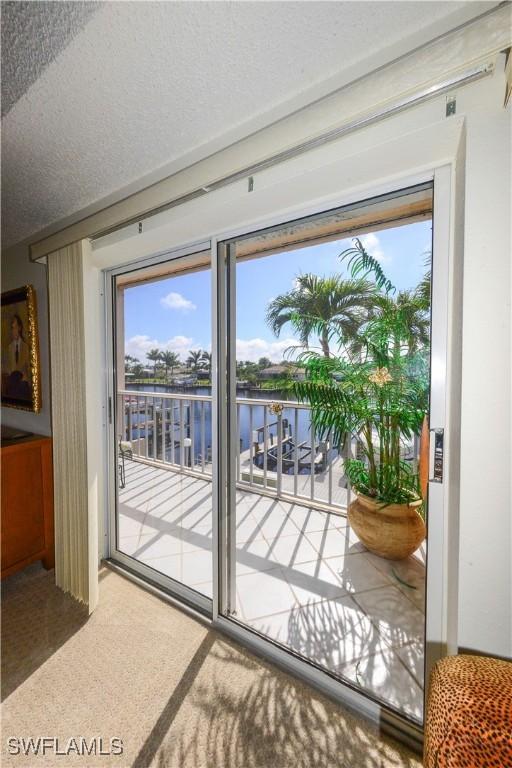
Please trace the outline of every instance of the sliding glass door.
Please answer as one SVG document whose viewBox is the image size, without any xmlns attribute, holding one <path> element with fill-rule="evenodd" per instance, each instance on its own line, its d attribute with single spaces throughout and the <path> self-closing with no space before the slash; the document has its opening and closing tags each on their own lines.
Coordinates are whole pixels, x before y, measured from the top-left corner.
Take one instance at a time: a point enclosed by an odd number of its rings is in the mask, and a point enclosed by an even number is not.
<svg viewBox="0 0 512 768">
<path fill-rule="evenodd" d="M 212 586 L 212 414 L 211 376 L 211 281 L 210 250 L 163 259 L 134 269 L 117 271 L 110 276 L 115 342 L 114 353 L 115 371 L 113 448 L 115 469 L 115 514 L 113 518 L 111 545 L 113 556 L 137 572 L 165 586 L 200 608 L 211 610 Z"/>
<path fill-rule="evenodd" d="M 427 185 L 233 239 L 220 244 L 220 269 L 224 271 L 226 306 L 227 493 L 225 506 L 226 564 L 223 614 L 233 622 L 417 722 L 422 722 L 424 678 L 428 427 L 430 380 L 430 286 L 432 243 L 432 185 Z"/>
<path fill-rule="evenodd" d="M 202 244 L 109 272 L 106 279 L 112 332 L 110 404 L 111 496 L 110 559 L 212 617 L 215 625 L 324 690 L 377 716 L 382 713 L 417 733 L 423 719 L 425 664 L 442 655 L 443 553 L 443 436 L 445 394 L 448 225 L 444 215 L 448 185 L 446 177 L 436 193 L 436 231 L 432 181 L 270 227 Z M 426 622 L 427 524 L 430 520 L 428 550 L 436 565 L 429 570 L 429 618 Z M 429 445 L 430 426 L 440 428 Z"/>
</svg>

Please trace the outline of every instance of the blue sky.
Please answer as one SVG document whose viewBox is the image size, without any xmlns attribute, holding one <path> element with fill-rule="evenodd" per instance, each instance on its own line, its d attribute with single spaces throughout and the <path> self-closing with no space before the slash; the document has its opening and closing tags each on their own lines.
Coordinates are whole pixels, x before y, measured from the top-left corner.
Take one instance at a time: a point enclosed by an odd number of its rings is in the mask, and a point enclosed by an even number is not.
<svg viewBox="0 0 512 768">
<path fill-rule="evenodd" d="M 211 349 L 211 300 L 210 270 L 196 272 L 129 288 L 125 291 L 125 351 L 146 364 L 145 353 L 153 347 L 177 351 L 184 361 L 190 349 Z M 278 340 L 264 322 L 267 304 L 279 294 L 290 290 L 298 274 L 312 272 L 319 275 L 346 274 L 346 267 L 339 262 L 338 254 L 352 242 L 340 240 L 239 263 L 237 270 L 237 359 L 257 360 L 264 355 L 276 361 L 283 359 L 283 351 L 293 343 L 292 329 L 285 326 Z M 368 252 L 379 258 L 386 274 L 398 289 L 413 288 L 424 274 L 424 253 L 431 248 L 431 222 L 427 221 L 367 234 L 361 238 Z"/>
</svg>

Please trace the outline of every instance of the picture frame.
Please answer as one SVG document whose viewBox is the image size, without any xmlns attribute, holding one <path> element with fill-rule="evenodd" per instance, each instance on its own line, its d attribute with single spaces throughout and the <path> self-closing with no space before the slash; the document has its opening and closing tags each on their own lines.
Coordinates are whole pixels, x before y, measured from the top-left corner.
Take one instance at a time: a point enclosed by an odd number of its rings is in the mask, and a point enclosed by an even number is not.
<svg viewBox="0 0 512 768">
<path fill-rule="evenodd" d="M 38 413 L 41 409 L 41 386 L 36 294 L 32 285 L 26 285 L 16 289 L 1 293 L 1 359 L 2 363 L 1 384 L 1 394 L 2 406 Z"/>
</svg>

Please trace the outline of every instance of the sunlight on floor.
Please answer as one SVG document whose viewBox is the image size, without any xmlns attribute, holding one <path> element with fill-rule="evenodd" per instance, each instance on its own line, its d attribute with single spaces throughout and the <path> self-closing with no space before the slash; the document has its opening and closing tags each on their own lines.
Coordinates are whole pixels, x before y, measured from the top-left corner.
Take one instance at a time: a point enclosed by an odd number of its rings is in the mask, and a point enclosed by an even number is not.
<svg viewBox="0 0 512 768">
<path fill-rule="evenodd" d="M 366 551 L 342 516 L 332 515 L 249 492 L 237 492 L 236 582 L 237 598 L 236 619 L 346 679 L 419 721 L 423 715 L 423 653 L 425 582 L 424 549 L 404 562 L 387 561 Z M 119 549 L 126 554 L 211 598 L 212 594 L 212 511 L 210 482 L 129 460 L 126 467 L 126 485 L 119 496 Z"/>
</svg>

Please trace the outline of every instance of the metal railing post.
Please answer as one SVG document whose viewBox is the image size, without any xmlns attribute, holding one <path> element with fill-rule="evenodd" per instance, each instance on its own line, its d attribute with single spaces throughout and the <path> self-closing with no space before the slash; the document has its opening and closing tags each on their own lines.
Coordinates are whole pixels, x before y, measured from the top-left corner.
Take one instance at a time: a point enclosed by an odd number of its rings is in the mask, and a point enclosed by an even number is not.
<svg viewBox="0 0 512 768">
<path fill-rule="evenodd" d="M 148 454 L 149 448 L 149 429 L 148 402 L 148 398 L 146 395 L 144 399 L 145 404 L 144 409 L 145 407 L 145 417 L 144 415 L 145 421 L 144 429 L 145 437 L 145 457 L 148 458 L 149 452 Z"/>
<path fill-rule="evenodd" d="M 158 399 L 154 398 L 151 406 L 152 418 L 151 422 L 152 424 L 152 451 L 153 459 L 156 460 L 157 458 L 157 442 L 158 434 L 157 423 L 158 415 L 157 400 Z"/>
<path fill-rule="evenodd" d="M 310 498 L 312 502 L 315 497 L 315 473 L 316 469 L 315 460 L 316 459 L 315 452 L 315 432 L 314 427 L 313 420 L 311 420 L 310 427 L 310 441 L 311 445 L 310 462 L 311 467 L 310 476 Z"/>
<path fill-rule="evenodd" d="M 166 434 L 167 412 L 167 402 L 165 398 L 162 398 L 162 416 L 161 420 L 162 432 L 162 461 L 166 464 Z"/>
<path fill-rule="evenodd" d="M 282 430 L 282 414 L 278 412 L 277 417 L 277 495 L 280 496 L 282 489 L 282 437 L 283 439 Z"/>
<path fill-rule="evenodd" d="M 190 450 L 190 462 L 189 466 L 193 468 L 195 464 L 195 401 L 190 399 L 188 414 L 189 412 L 188 426 L 189 436 L 191 441 Z"/>
<path fill-rule="evenodd" d="M 174 403 L 174 398 L 171 398 L 170 403 L 170 427 L 171 449 L 171 464 L 176 465 L 175 456 L 175 417 L 174 412 L 175 408 Z"/>
<path fill-rule="evenodd" d="M 204 474 L 205 470 L 205 461 L 206 463 L 205 454 L 205 449 L 206 451 L 205 444 L 205 403 L 204 399 L 201 403 L 201 469 Z"/>
<path fill-rule="evenodd" d="M 240 408 L 241 408 L 240 404 L 237 404 L 236 409 L 236 418 L 237 422 L 236 426 L 237 436 L 236 461 L 236 481 L 239 482 L 240 480 L 240 468 L 241 464 L 240 460 L 240 456 L 242 448 L 241 443 L 241 436 L 240 417 L 241 413 Z"/>
<path fill-rule="evenodd" d="M 333 459 L 331 459 L 332 451 L 331 436 L 330 432 L 327 437 L 326 444 L 326 461 L 328 464 L 328 501 L 329 505 L 332 505 L 333 497 Z"/>
<path fill-rule="evenodd" d="M 294 496 L 297 496 L 298 492 L 298 459 L 299 441 L 298 418 L 298 408 L 295 408 L 294 415 L 294 435 L 295 439 L 294 462 Z"/>
<path fill-rule="evenodd" d="M 249 473 L 249 477 L 250 485 L 253 486 L 254 466 L 254 446 L 253 423 L 253 406 L 249 404 L 249 437 L 250 441 L 249 456 L 250 462 Z"/>
<path fill-rule="evenodd" d="M 268 449 L 268 439 L 267 432 L 268 434 L 267 413 L 267 406 L 266 404 L 263 406 L 264 410 L 263 441 L 263 487 L 267 489 L 267 469 L 268 461 L 267 457 Z"/>
<path fill-rule="evenodd" d="M 180 453 L 180 466 L 182 470 L 184 466 L 184 413 L 183 400 L 180 400 L 179 403 L 179 441 L 180 445 L 179 449 Z"/>
</svg>

